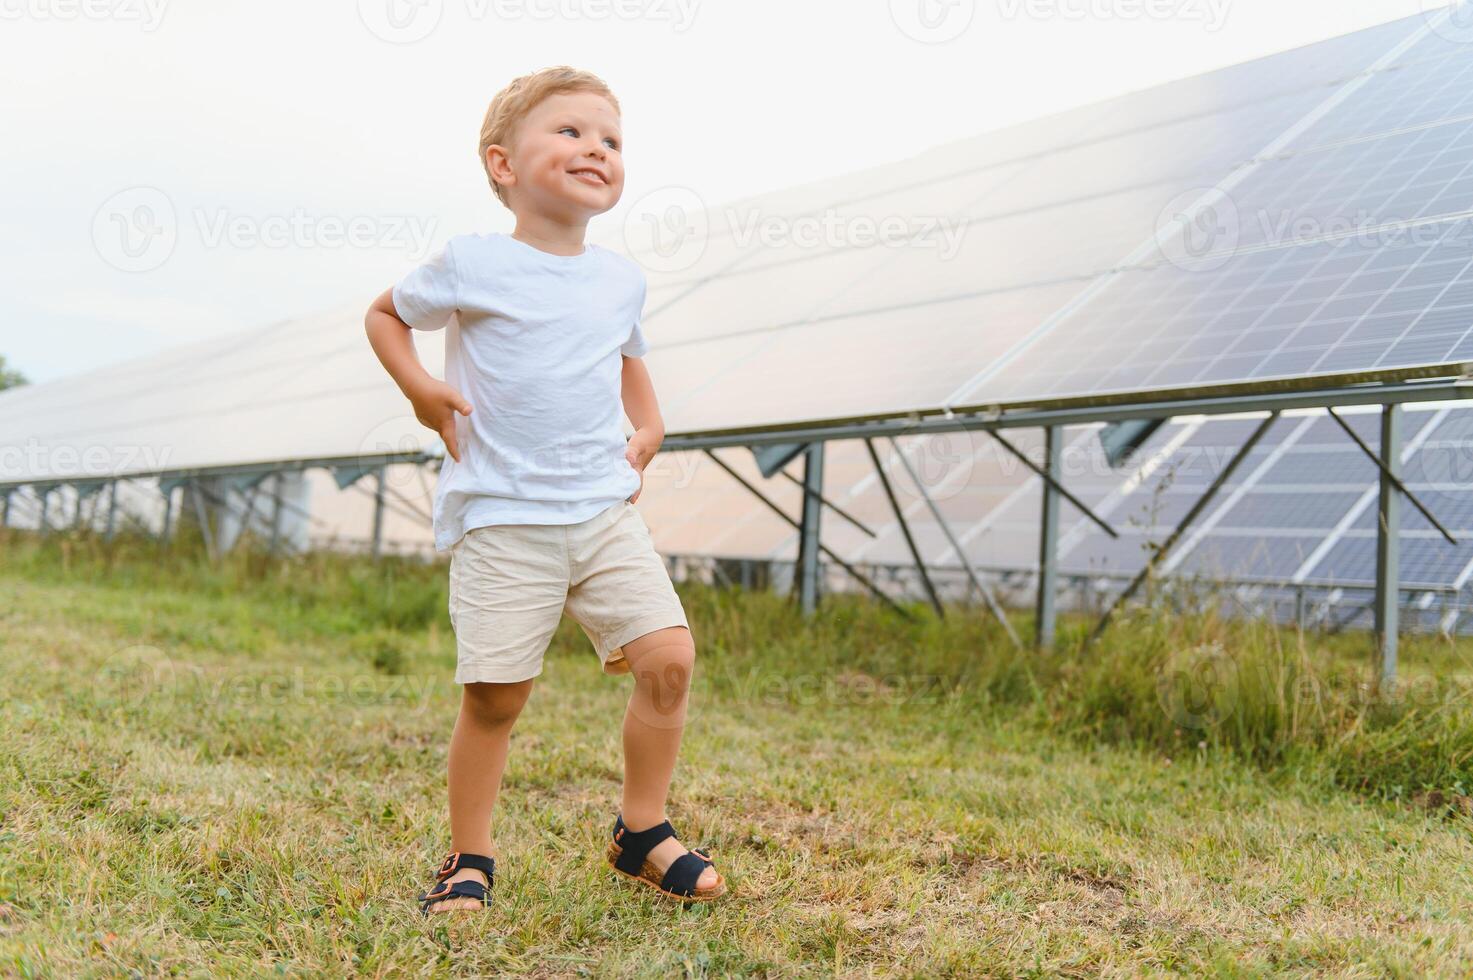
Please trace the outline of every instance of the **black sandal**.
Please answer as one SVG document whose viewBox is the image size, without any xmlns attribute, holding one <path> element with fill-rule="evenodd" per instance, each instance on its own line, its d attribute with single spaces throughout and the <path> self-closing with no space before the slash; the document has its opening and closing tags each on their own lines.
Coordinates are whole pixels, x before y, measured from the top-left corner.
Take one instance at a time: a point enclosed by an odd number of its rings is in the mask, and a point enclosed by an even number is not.
<svg viewBox="0 0 1473 980">
<path fill-rule="evenodd" d="M 640 832 L 631 831 L 624 825 L 621 813 L 616 819 L 613 836 L 607 852 L 608 863 L 619 873 L 650 886 L 663 895 L 686 902 L 708 901 L 723 895 L 726 890 L 726 880 L 718 871 L 716 884 L 702 888 L 696 886 L 702 873 L 712 862 L 708 854 L 695 848 L 676 858 L 664 872 L 646 858 L 651 849 L 667 838 L 679 838 L 668 820 Z"/>
<path fill-rule="evenodd" d="M 418 896 L 421 906 L 421 913 L 428 918 L 431 904 L 450 898 L 470 898 L 478 900 L 483 908 L 488 908 L 488 890 L 494 882 L 495 859 L 489 856 L 460 852 L 450 852 L 436 872 L 436 879 L 443 883 L 436 889 Z M 478 870 L 487 875 L 487 884 L 483 885 L 478 881 L 471 879 L 458 881 L 452 884 L 444 884 L 445 880 L 463 868 Z"/>
</svg>

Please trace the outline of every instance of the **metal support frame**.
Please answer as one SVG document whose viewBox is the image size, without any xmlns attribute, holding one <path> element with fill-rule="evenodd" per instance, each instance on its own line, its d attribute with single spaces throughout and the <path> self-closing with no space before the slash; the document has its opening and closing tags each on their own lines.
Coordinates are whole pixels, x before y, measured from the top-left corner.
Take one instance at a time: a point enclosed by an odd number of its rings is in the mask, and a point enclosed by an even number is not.
<svg viewBox="0 0 1473 980">
<path fill-rule="evenodd" d="M 114 480 L 110 483 L 104 540 L 111 541 L 115 535 L 116 525 L 117 499 L 119 480 Z"/>
<path fill-rule="evenodd" d="M 371 554 L 374 559 L 381 557 L 385 502 L 386 467 L 381 465 L 376 471 L 375 476 L 374 508 L 373 513 Z"/>
<path fill-rule="evenodd" d="M 10 522 L 11 500 L 14 491 L 8 489 L 0 495 L 0 527 L 8 527 Z"/>
<path fill-rule="evenodd" d="M 1383 685 L 1389 686 L 1395 683 L 1398 650 L 1399 546 L 1401 505 L 1399 472 L 1402 444 L 1402 411 L 1399 405 L 1387 405 L 1382 407 L 1380 431 L 1380 479 L 1378 505 L 1376 587 L 1374 603 L 1374 627 L 1380 660 L 1380 677 Z"/>
<path fill-rule="evenodd" d="M 279 550 L 282 531 L 283 499 L 285 489 L 283 485 L 284 473 L 276 472 L 271 476 L 272 484 L 272 508 L 270 530 L 269 553 L 274 556 Z"/>
<path fill-rule="evenodd" d="M 897 603 L 873 582 L 853 566 L 835 553 L 820 541 L 814 541 L 822 553 L 827 555 L 878 598 L 907 619 L 913 618 L 912 614 Z M 792 527 L 801 529 L 799 523 L 788 515 L 756 487 L 738 473 L 710 449 L 704 449 L 706 455 Z"/>
<path fill-rule="evenodd" d="M 160 547 L 167 547 L 170 539 L 172 520 L 173 522 L 174 494 L 176 487 L 170 486 L 164 491 L 165 507 L 160 535 Z"/>
<path fill-rule="evenodd" d="M 194 503 L 196 516 L 200 526 L 201 533 L 206 549 L 207 557 L 214 562 L 218 556 L 212 528 L 202 498 L 205 492 L 202 486 L 196 481 L 191 480 L 189 486 Z"/>
<path fill-rule="evenodd" d="M 1057 477 L 1047 472 L 1024 453 L 997 432 L 990 429 L 983 430 L 1032 470 L 1048 487 L 1068 501 L 1112 538 L 1118 538 L 1119 534 L 1110 524 L 1094 513 L 1092 509 L 1076 496 L 1065 488 Z"/>
<path fill-rule="evenodd" d="M 805 453 L 804 480 L 804 494 L 802 499 L 799 548 L 799 593 L 800 610 L 804 616 L 810 616 L 816 611 L 819 598 L 819 567 L 818 560 L 822 506 L 824 443 L 818 442 L 809 446 Z"/>
<path fill-rule="evenodd" d="M 926 569 L 925 563 L 911 533 L 887 476 L 870 439 L 866 438 L 864 443 L 898 524 L 930 601 L 938 616 L 944 620 L 945 613 L 932 581 Z"/>
<path fill-rule="evenodd" d="M 988 608 L 996 618 L 1015 646 L 1021 649 L 1022 643 L 992 591 L 981 579 L 967 556 L 963 547 L 910 463 L 892 435 L 889 439 L 892 450 L 899 459 L 937 523 L 956 552 L 967 573 L 971 585 L 977 589 Z"/>
<path fill-rule="evenodd" d="M 1263 420 L 1208 488 L 1168 536 L 1148 558 L 1144 567 L 1107 609 L 1086 641 L 1086 645 L 1092 645 L 1105 631 L 1115 612 L 1127 602 L 1154 571 L 1158 562 L 1167 555 L 1186 530 L 1207 507 L 1220 489 L 1231 477 L 1238 467 L 1279 417 L 1279 411 L 1273 411 Z"/>
<path fill-rule="evenodd" d="M 1383 481 L 1389 481 L 1396 490 L 1405 496 L 1418 510 L 1442 535 L 1450 544 L 1457 545 L 1458 541 L 1421 501 L 1418 497 L 1409 490 L 1400 478 L 1400 459 L 1398 455 L 1396 467 L 1392 467 L 1379 455 L 1365 443 L 1333 408 L 1327 407 L 1326 411 L 1339 425 L 1371 461 L 1377 465 Z M 1384 414 L 1386 410 L 1396 406 L 1383 406 L 1383 427 L 1385 423 Z"/>
<path fill-rule="evenodd" d="M 1059 426 L 1049 426 L 1044 429 L 1045 448 L 1044 465 L 1048 478 L 1044 482 L 1041 505 L 1041 522 L 1039 548 L 1039 570 L 1037 583 L 1035 645 L 1040 650 L 1053 650 L 1056 639 L 1058 563 L 1060 505 L 1059 479 L 1062 469 L 1063 428 Z"/>
<path fill-rule="evenodd" d="M 870 538 L 876 538 L 876 532 L 825 496 L 819 493 L 819 499 L 822 505 L 827 507 Z M 809 492 L 804 481 L 784 470 L 778 470 L 778 475 L 782 476 L 805 491 L 805 497 Z"/>
</svg>

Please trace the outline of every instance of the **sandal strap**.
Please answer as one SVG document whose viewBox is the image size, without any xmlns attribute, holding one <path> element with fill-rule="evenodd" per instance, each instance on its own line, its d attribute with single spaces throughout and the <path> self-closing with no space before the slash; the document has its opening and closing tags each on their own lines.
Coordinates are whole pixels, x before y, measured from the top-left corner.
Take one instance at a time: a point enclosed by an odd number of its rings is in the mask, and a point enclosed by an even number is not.
<svg viewBox="0 0 1473 980">
<path fill-rule="evenodd" d="M 665 839 L 677 836 L 672 825 L 668 819 L 657 825 L 635 833 L 625 826 L 621 814 L 616 819 L 614 831 L 614 842 L 620 846 L 621 852 L 615 863 L 615 867 L 633 876 L 639 875 L 648 854 L 654 847 Z"/>
<path fill-rule="evenodd" d="M 489 856 L 465 852 L 450 852 L 443 861 L 436 873 L 436 878 L 442 881 L 462 869 L 468 868 L 481 871 L 490 879 L 494 877 L 495 859 Z"/>
<path fill-rule="evenodd" d="M 486 889 L 480 882 L 472 880 L 462 880 L 447 885 L 443 884 L 436 890 L 420 895 L 418 900 L 422 903 L 422 911 L 428 912 L 429 906 L 445 899 L 462 897 L 475 899 L 479 901 L 484 908 L 486 904 Z"/>
<path fill-rule="evenodd" d="M 697 854 L 693 851 L 689 851 L 674 860 L 666 871 L 660 883 L 661 889 L 682 896 L 689 896 L 697 892 L 697 882 L 709 863 L 709 859 Z"/>
</svg>

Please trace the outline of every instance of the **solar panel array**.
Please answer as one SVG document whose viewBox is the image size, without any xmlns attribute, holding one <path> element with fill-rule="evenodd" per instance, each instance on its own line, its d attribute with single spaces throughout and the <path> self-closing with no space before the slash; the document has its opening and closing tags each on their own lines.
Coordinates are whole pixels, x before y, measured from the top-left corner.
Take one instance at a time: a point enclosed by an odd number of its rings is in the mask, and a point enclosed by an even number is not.
<svg viewBox="0 0 1473 980">
<path fill-rule="evenodd" d="M 1378 470 L 1332 419 L 1321 412 L 1304 410 L 1279 418 L 1168 557 L 1162 571 L 1176 575 L 1280 585 L 1370 587 L 1374 582 Z M 1094 426 L 1064 429 L 1065 485 L 1121 533 L 1113 540 L 1066 502 L 1061 508 L 1059 560 L 1063 573 L 1099 577 L 1105 592 L 1136 572 L 1262 421 L 1256 417 L 1175 418 L 1160 428 L 1119 470 L 1106 464 Z M 1029 573 L 1037 564 L 1041 484 L 1033 473 L 981 432 L 959 432 L 897 439 L 976 568 Z M 1416 405 L 1404 410 L 1403 479 L 1459 540 L 1451 545 L 1414 508 L 1404 506 L 1399 568 L 1406 589 L 1465 587 L 1473 571 L 1473 407 Z M 790 561 L 796 552 L 797 532 L 755 501 L 747 490 L 699 453 L 662 453 L 650 467 L 641 501 L 659 549 L 666 553 Z M 863 445 L 851 440 L 829 443 L 825 456 L 825 495 L 876 534 L 873 538 L 830 509 L 822 517 L 822 540 L 847 561 L 907 566 L 912 559 Z M 960 559 L 884 440 L 876 446 L 927 565 L 960 568 Z M 789 480 L 762 480 L 748 451 L 724 448 L 717 455 L 796 516 L 801 490 Z M 1347 408 L 1340 414 L 1373 450 L 1379 446 L 1379 415 Z M 1018 430 L 1007 437 L 1036 460 L 1041 458 L 1037 430 Z M 787 471 L 801 477 L 801 461 Z"/>
<path fill-rule="evenodd" d="M 150 473 L 160 470 L 344 457 L 437 445 L 439 439 L 416 421 L 408 403 L 379 364 L 363 333 L 364 304 L 215 338 L 58 381 L 13 389 L 0 396 L 0 483 Z M 443 331 L 415 337 L 421 362 L 438 378 L 443 373 Z"/>
<path fill-rule="evenodd" d="M 649 359 L 671 432 L 717 431 L 979 405 L 1025 403 L 1206 385 L 1302 384 L 1318 376 L 1375 374 L 1461 363 L 1473 353 L 1473 236 L 1464 217 L 1473 206 L 1473 129 L 1467 126 L 1473 51 L 1438 34 L 1436 18 L 1420 16 L 934 150 L 900 163 L 748 201 L 708 216 L 704 250 L 686 266 L 663 273 L 654 249 L 633 248 L 653 269 L 647 319 L 656 342 Z M 892 248 L 852 240 L 742 239 L 743 221 L 765 219 L 784 229 L 820 214 L 847 230 L 895 218 L 938 222 L 958 237 L 919 234 Z"/>
</svg>

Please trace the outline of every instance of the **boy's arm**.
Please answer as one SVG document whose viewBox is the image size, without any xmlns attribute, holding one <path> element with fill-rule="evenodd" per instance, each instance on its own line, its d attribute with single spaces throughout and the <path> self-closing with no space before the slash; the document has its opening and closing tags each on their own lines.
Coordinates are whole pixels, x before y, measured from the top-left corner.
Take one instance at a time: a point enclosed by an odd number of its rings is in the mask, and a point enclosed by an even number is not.
<svg viewBox="0 0 1473 980">
<path fill-rule="evenodd" d="M 412 328 L 400 318 L 394 305 L 392 287 L 374 300 L 365 317 L 365 329 L 371 345 L 382 364 L 411 403 L 419 421 L 439 434 L 451 455 L 457 462 L 461 460 L 455 434 L 454 414 L 458 412 L 468 416 L 473 408 L 455 389 L 429 374 L 418 359 L 410 333 Z"/>
<path fill-rule="evenodd" d="M 625 412 L 636 431 L 627 444 L 633 450 L 631 462 L 641 472 L 658 450 L 664 436 L 664 427 L 651 379 L 642 358 L 623 356 L 621 391 Z"/>
</svg>

